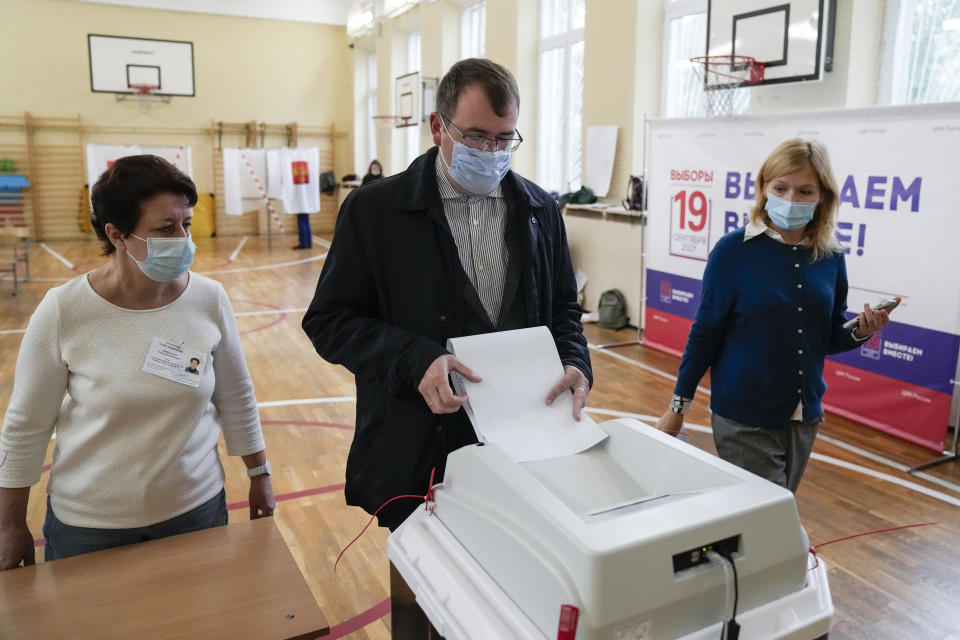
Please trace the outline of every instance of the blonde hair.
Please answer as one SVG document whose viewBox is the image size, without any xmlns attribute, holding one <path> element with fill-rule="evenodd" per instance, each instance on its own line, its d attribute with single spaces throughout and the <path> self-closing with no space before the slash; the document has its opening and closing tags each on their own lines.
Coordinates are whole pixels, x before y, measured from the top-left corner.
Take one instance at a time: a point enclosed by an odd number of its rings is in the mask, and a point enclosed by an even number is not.
<svg viewBox="0 0 960 640">
<path fill-rule="evenodd" d="M 767 198 L 766 187 L 771 181 L 809 166 L 819 177 L 820 201 L 816 208 L 812 222 L 807 225 L 803 238 L 809 241 L 814 261 L 827 257 L 831 253 L 840 250 L 835 234 L 839 190 L 832 171 L 826 147 L 818 142 L 796 138 L 784 141 L 775 148 L 762 165 L 756 181 L 756 200 L 750 216 L 752 222 L 770 225 L 771 221 L 765 209 Z"/>
</svg>

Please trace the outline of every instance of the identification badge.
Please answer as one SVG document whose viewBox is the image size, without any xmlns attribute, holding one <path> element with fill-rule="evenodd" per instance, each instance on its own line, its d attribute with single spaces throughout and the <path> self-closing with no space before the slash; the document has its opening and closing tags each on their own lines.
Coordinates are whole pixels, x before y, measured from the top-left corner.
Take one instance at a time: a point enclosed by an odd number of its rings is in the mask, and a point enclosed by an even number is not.
<svg viewBox="0 0 960 640">
<path fill-rule="evenodd" d="M 201 373 L 205 364 L 205 358 L 204 354 L 188 347 L 162 338 L 154 337 L 151 346 L 143 366 L 143 371 L 192 387 L 198 387 Z"/>
</svg>

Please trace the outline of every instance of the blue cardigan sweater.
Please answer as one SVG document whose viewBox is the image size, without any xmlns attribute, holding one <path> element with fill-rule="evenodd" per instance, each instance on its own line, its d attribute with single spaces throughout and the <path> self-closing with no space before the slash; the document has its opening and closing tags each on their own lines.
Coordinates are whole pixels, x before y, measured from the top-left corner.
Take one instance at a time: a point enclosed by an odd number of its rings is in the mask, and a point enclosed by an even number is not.
<svg viewBox="0 0 960 640">
<path fill-rule="evenodd" d="M 780 428 L 786 426 L 798 403 L 802 401 L 804 422 L 822 415 L 822 398 L 827 387 L 823 378 L 824 356 L 858 347 L 849 329 L 844 329 L 848 285 L 843 253 L 834 253 L 813 263 L 810 249 L 781 243 L 763 233 L 744 242 L 745 227 L 722 236 L 709 256 L 704 275 L 701 301 L 683 353 L 675 394 L 693 399 L 698 383 L 708 368 L 712 369 L 711 411 L 724 417 L 758 428 Z"/>
</svg>

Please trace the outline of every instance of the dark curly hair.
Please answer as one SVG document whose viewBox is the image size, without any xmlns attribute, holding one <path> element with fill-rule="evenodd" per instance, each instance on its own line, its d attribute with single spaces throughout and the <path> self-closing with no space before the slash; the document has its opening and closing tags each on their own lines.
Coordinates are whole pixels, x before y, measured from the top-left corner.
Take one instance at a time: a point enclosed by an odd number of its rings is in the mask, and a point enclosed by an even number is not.
<svg viewBox="0 0 960 640">
<path fill-rule="evenodd" d="M 115 161 L 99 178 L 91 191 L 92 211 L 90 217 L 91 224 L 102 243 L 104 255 L 109 255 L 116 250 L 107 236 L 105 226 L 111 222 L 125 237 L 129 236 L 138 223 L 141 213 L 141 205 L 159 194 L 168 193 L 185 195 L 191 208 L 196 204 L 198 197 L 196 187 L 193 180 L 167 161 L 155 155 L 137 155 L 123 157 Z"/>
</svg>

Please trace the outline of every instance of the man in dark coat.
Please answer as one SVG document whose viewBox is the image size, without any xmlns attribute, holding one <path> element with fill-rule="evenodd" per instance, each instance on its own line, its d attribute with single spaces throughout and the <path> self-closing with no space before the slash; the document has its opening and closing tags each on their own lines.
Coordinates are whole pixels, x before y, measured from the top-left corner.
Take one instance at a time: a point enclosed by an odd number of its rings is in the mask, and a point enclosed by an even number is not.
<svg viewBox="0 0 960 640">
<path fill-rule="evenodd" d="M 470 59 L 457 62 L 443 78 L 437 90 L 437 111 L 429 116 L 435 145 L 400 173 L 351 192 L 340 210 L 335 236 L 302 326 L 320 355 L 329 362 L 343 365 L 355 375 L 357 388 L 356 431 L 347 461 L 345 500 L 372 513 L 397 494 L 426 494 L 432 469 L 436 469 L 435 481 L 442 479 L 447 453 L 476 441 L 475 433 L 461 406 L 467 399 L 454 393 L 447 379 L 452 370 L 477 383 L 480 379 L 444 349 L 448 338 L 544 325 L 552 331 L 565 373 L 545 399 L 548 405 L 561 393 L 574 393 L 574 417 L 579 420 L 592 379 L 587 343 L 583 336 L 575 280 L 563 223 L 556 203 L 539 187 L 509 170 L 511 154 L 523 141 L 516 129 L 519 95 L 514 78 L 505 68 L 488 60 Z M 394 529 L 418 506 L 410 499 L 395 501 L 379 513 L 379 524 Z"/>
</svg>

